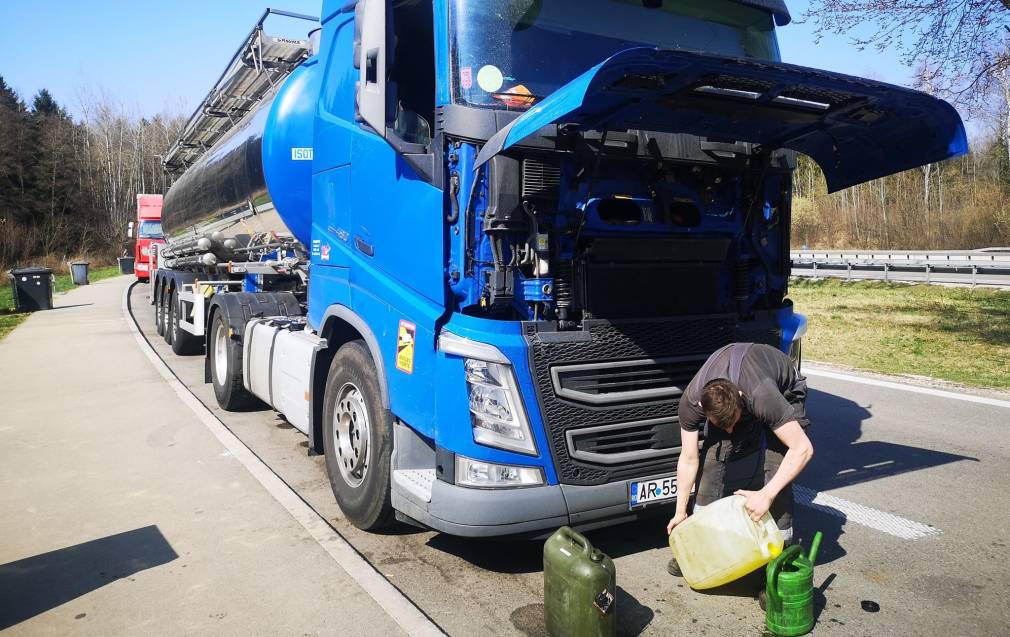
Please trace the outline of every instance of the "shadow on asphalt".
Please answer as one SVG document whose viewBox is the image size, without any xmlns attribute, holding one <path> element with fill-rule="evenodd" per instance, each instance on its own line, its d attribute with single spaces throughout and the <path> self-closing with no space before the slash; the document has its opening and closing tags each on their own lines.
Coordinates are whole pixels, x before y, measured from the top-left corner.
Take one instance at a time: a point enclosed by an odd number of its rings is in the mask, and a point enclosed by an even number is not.
<svg viewBox="0 0 1010 637">
<path fill-rule="evenodd" d="M 655 616 L 654 610 L 643 605 L 623 588 L 618 585 L 615 605 L 617 616 L 616 624 L 618 637 L 637 637 L 650 625 Z M 536 603 L 519 607 L 513 610 L 510 616 L 510 620 L 513 626 L 526 637 L 551 637 L 547 631 L 544 615 L 544 604 Z"/>
<path fill-rule="evenodd" d="M 846 398 L 811 389 L 805 406 L 812 424 L 807 430 L 817 453 L 798 481 L 802 484 L 819 491 L 835 489 L 883 478 L 960 461 L 979 461 L 976 458 L 923 448 L 880 441 L 860 441 L 863 421 L 870 419 L 872 406 L 865 407 Z"/>
<path fill-rule="evenodd" d="M 63 548 L 5 564 L 0 567 L 0 631 L 102 587 L 116 580 L 126 578 L 138 572 L 173 561 L 179 557 L 157 527 L 152 525 Z"/>
<path fill-rule="evenodd" d="M 823 536 L 816 561 L 818 566 L 828 564 L 845 556 L 848 552 L 841 546 L 841 538 L 845 532 L 844 528 L 847 521 L 844 517 L 829 514 L 810 507 L 797 507 L 798 511 L 794 519 L 794 528 L 795 538 L 804 548 L 804 553 L 809 548 L 810 542 L 817 531 L 821 531 Z"/>
<path fill-rule="evenodd" d="M 432 536 L 426 543 L 430 548 L 451 554 L 482 569 L 503 574 L 523 574 L 541 571 L 543 567 L 543 540 L 529 540 L 503 541 L 491 539 L 456 537 L 440 533 Z"/>
<path fill-rule="evenodd" d="M 512 539 L 504 541 L 500 538 L 472 538 L 456 537 L 444 534 L 436 534 L 426 542 L 430 548 L 452 554 L 482 569 L 503 574 L 521 574 L 543 571 L 543 553 L 544 539 Z M 614 559 L 668 546 L 668 537 L 664 528 L 673 510 L 668 507 L 663 507 L 655 516 L 585 533 L 592 545 Z"/>
</svg>

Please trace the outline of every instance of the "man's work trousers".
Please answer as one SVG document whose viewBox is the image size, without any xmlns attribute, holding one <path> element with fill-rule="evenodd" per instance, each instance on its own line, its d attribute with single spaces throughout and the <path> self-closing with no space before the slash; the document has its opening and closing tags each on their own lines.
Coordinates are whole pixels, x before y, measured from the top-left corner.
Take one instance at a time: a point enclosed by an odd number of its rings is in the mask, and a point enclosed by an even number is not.
<svg viewBox="0 0 1010 637">
<path fill-rule="evenodd" d="M 741 457 L 728 459 L 730 442 L 724 441 L 702 446 L 700 462 L 700 474 L 697 479 L 696 507 L 703 507 L 738 490 L 759 491 L 777 471 L 788 449 L 775 435 L 767 435 L 766 448 L 755 450 Z M 771 506 L 770 513 L 789 542 L 792 535 L 794 499 L 791 483 L 777 495 Z"/>
</svg>

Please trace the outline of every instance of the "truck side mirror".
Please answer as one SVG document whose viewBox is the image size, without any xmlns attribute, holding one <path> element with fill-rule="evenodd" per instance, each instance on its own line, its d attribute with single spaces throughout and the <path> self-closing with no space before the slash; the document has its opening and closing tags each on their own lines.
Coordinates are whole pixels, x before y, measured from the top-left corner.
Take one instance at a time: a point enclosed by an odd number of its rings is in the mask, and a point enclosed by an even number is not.
<svg viewBox="0 0 1010 637">
<path fill-rule="evenodd" d="M 127 234 L 127 238 L 132 239 L 133 237 L 134 223 L 135 222 L 131 221 L 128 223 Z"/>
<path fill-rule="evenodd" d="M 358 0 L 355 10 L 355 34 L 359 40 L 355 42 L 356 66 L 360 73 L 356 91 L 356 116 L 358 121 L 366 123 L 381 136 L 385 137 L 387 117 L 387 78 L 389 46 L 387 27 L 387 20 L 391 15 L 390 0 Z"/>
</svg>

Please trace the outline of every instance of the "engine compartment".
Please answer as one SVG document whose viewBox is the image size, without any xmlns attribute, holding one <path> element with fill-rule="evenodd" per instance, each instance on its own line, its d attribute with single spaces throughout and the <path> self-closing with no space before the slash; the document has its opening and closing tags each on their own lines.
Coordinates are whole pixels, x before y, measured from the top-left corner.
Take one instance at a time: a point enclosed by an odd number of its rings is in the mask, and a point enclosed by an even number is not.
<svg viewBox="0 0 1010 637">
<path fill-rule="evenodd" d="M 760 310 L 781 308 L 787 285 L 792 156 L 784 152 L 766 153 L 744 144 L 713 142 L 695 137 L 695 144 L 706 151 L 704 161 L 672 157 L 671 140 L 682 137 L 638 132 L 602 133 L 566 132 L 561 128 L 551 149 L 526 147 L 492 158 L 465 189 L 454 176 L 451 196 L 462 198 L 453 208 L 465 212 L 465 233 L 457 260 L 450 259 L 450 279 L 457 311 L 491 319 L 554 322 L 559 330 L 577 329 L 587 320 L 642 319 L 734 313 L 745 319 Z M 458 143 L 450 158 L 450 174 L 464 174 L 469 156 L 466 145 Z"/>
</svg>

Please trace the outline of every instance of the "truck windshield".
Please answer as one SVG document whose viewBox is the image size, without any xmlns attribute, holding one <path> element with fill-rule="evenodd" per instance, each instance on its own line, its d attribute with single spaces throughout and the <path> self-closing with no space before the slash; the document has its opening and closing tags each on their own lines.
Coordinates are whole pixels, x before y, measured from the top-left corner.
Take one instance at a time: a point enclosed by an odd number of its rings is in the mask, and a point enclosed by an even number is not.
<svg viewBox="0 0 1010 637">
<path fill-rule="evenodd" d="M 153 239 L 158 239 L 163 238 L 161 221 L 141 221 L 139 225 L 138 234 L 138 238 Z"/>
<path fill-rule="evenodd" d="M 727 0 L 581 0 L 577 3 L 565 0 L 450 0 L 453 102 L 457 104 L 523 110 L 613 54 L 638 45 L 690 50 L 731 56 L 778 60 L 779 54 L 772 13 Z"/>
</svg>

